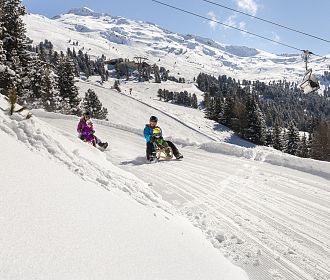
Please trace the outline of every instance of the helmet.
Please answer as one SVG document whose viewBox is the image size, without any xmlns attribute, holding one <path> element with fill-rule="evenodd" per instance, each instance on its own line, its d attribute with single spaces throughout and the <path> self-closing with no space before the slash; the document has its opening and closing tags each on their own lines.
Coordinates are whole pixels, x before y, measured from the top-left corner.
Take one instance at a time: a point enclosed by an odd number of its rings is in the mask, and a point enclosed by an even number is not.
<svg viewBox="0 0 330 280">
<path fill-rule="evenodd" d="M 151 122 L 158 122 L 158 118 L 155 116 L 151 116 L 149 120 Z"/>
<path fill-rule="evenodd" d="M 158 127 L 157 127 L 153 129 L 153 134 L 156 136 L 161 136 L 162 134 L 162 132 L 160 128 Z"/>
<path fill-rule="evenodd" d="M 88 111 L 87 111 L 82 114 L 85 116 L 91 116 L 91 113 Z"/>
</svg>

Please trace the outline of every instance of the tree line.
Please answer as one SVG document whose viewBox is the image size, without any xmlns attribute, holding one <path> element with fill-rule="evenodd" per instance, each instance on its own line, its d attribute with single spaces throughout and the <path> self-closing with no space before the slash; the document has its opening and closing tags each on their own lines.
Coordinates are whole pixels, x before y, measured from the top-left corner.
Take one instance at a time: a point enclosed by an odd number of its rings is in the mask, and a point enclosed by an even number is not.
<svg viewBox="0 0 330 280">
<path fill-rule="evenodd" d="M 83 110 L 88 110 L 93 112 L 95 117 L 106 118 L 107 114 L 107 109 L 103 107 L 96 94 L 91 90 L 87 91 L 83 100 L 79 97 L 78 90 L 75 84 L 75 77 L 83 73 L 88 77 L 96 74 L 100 75 L 104 82 L 107 78 L 107 73 L 104 66 L 105 57 L 101 57 L 95 61 L 91 60 L 87 53 L 83 54 L 80 49 L 76 55 L 75 50 L 68 49 L 66 53 L 54 51 L 52 43 L 47 40 L 38 44 L 37 46 L 32 46 L 32 42 L 26 35 L 26 29 L 21 17 L 26 13 L 26 11 L 20 0 L 4 0 L 0 2 L 0 93 L 6 95 L 15 93 L 18 98 L 18 102 L 28 108 L 43 108 L 48 111 L 57 112 L 68 114 L 80 115 Z"/>
<path fill-rule="evenodd" d="M 196 80 L 199 89 L 204 92 L 204 99 L 203 103 L 206 117 L 216 121 L 229 127 L 235 131 L 241 137 L 259 145 L 266 145 L 290 154 L 298 156 L 330 161 L 330 130 L 329 126 L 330 116 L 330 99 L 325 95 L 321 95 L 317 93 L 303 94 L 296 83 L 283 81 L 274 81 L 267 83 L 256 81 L 249 81 L 245 80 L 241 81 L 222 75 L 217 78 L 207 74 L 201 73 Z"/>
<path fill-rule="evenodd" d="M 180 92 L 175 92 L 164 89 L 159 89 L 157 93 L 157 97 L 158 96 L 160 101 L 169 102 L 169 101 L 175 104 L 187 106 L 187 107 L 198 108 L 198 104 L 197 97 L 195 93 L 191 94 L 186 91 Z"/>
</svg>

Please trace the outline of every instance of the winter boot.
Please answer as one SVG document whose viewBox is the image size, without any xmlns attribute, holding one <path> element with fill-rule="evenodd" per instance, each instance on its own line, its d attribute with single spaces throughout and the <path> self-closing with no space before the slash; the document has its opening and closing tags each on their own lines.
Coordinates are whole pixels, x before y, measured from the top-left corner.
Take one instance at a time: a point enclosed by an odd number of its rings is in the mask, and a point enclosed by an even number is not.
<svg viewBox="0 0 330 280">
<path fill-rule="evenodd" d="M 108 147 L 108 143 L 106 142 L 102 143 L 104 142 L 102 142 L 98 144 L 101 148 L 106 149 Z"/>
<path fill-rule="evenodd" d="M 175 155 L 176 159 L 182 159 L 183 157 L 184 156 L 180 153 L 178 153 Z"/>
<path fill-rule="evenodd" d="M 157 153 L 153 152 L 149 155 L 147 155 L 147 161 L 148 161 L 152 162 L 156 160 L 156 154 Z"/>
</svg>

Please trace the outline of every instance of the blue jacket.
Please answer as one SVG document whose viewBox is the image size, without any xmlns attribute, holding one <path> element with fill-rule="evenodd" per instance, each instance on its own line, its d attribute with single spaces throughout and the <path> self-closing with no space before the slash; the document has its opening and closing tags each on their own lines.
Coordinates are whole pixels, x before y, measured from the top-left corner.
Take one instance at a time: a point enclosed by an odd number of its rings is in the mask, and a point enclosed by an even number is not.
<svg viewBox="0 0 330 280">
<path fill-rule="evenodd" d="M 146 142 L 149 142 L 150 140 L 150 136 L 154 135 L 153 134 L 153 129 L 156 128 L 160 128 L 157 126 L 153 128 L 150 127 L 149 124 L 146 124 L 145 128 L 144 129 L 144 136 L 146 140 Z"/>
</svg>

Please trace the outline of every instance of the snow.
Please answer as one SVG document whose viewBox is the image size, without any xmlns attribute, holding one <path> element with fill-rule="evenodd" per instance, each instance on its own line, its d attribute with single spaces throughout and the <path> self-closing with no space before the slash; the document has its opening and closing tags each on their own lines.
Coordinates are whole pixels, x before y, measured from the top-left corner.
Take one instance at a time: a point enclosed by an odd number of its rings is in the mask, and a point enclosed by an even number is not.
<svg viewBox="0 0 330 280">
<path fill-rule="evenodd" d="M 148 57 L 150 65 L 155 63 L 169 70 L 171 75 L 184 77 L 189 82 L 201 72 L 217 76 L 226 75 L 240 79 L 268 81 L 273 80 L 285 80 L 300 82 L 304 74 L 305 65 L 299 54 L 291 55 L 277 55 L 243 46 L 233 46 L 227 45 L 194 35 L 180 35 L 161 28 L 154 24 L 106 15 L 85 16 L 81 14 L 94 13 L 82 8 L 83 13 L 78 8 L 77 12 L 58 16 L 52 20 L 36 15 L 28 15 L 23 18 L 27 26 L 27 35 L 37 43 L 46 39 L 53 41 L 55 49 L 66 51 L 68 47 L 74 47 L 69 41 L 79 41 L 79 46 L 74 46 L 95 57 L 99 57 L 103 54 L 110 58 L 128 58 L 132 61 L 135 56 Z M 328 70 L 329 57 L 320 58 L 312 58 L 309 65 L 317 76 Z M 44 30 L 40 30 L 40 26 L 45 26 Z"/>
<path fill-rule="evenodd" d="M 251 279 L 261 280 L 284 279 L 315 279 L 326 280 L 330 267 L 329 261 L 330 251 L 329 236 L 330 198 L 329 193 L 330 171 L 330 163 L 295 157 L 282 153 L 270 148 L 255 146 L 239 138 L 224 128 L 215 129 L 215 123 L 205 119 L 200 111 L 160 101 L 156 98 L 157 92 L 154 87 L 159 86 L 152 83 L 136 83 L 132 81 L 121 83 L 122 94 L 110 88 L 113 81 L 99 85 L 96 77 L 88 81 L 78 83 L 81 96 L 89 88 L 95 90 L 104 106 L 109 109 L 109 122 L 93 120 L 97 134 L 102 140 L 110 142 L 110 149 L 104 153 L 109 161 L 119 168 L 133 174 L 145 182 L 155 195 L 159 196 L 204 233 L 213 246 L 246 271 Z M 149 165 L 145 163 L 145 141 L 142 134 L 142 130 L 150 115 L 156 115 L 166 139 L 172 139 L 184 156 L 183 161 L 172 161 Z M 58 128 L 60 133 L 71 138 L 78 118 L 35 111 L 33 113 L 52 126 Z M 161 83 L 161 87 L 174 88 L 175 84 L 171 82 Z M 178 88 L 192 86 L 178 84 Z M 132 95 L 129 94 L 129 88 L 133 88 Z"/>
<path fill-rule="evenodd" d="M 1 222 L 0 237 L 0 279 L 171 279 L 232 279 L 239 280 L 248 279 L 243 271 L 232 264 L 210 245 L 198 229 L 193 227 L 187 220 L 170 211 L 170 207 L 151 191 L 146 184 L 134 176 L 114 166 L 105 159 L 105 154 L 54 128 L 36 117 L 26 120 L 19 114 L 10 118 L 6 113 L 0 111 L 1 158 L 7 168 L 0 168 L 1 185 L 0 190 L 0 218 Z M 112 175 L 104 180 L 98 176 L 106 170 Z M 5 102 L 0 101 L 1 108 L 5 108 Z"/>
<path fill-rule="evenodd" d="M 147 56 L 151 64 L 156 63 L 169 69 L 171 75 L 186 78 L 187 84 L 120 81 L 121 94 L 111 88 L 114 78 L 101 85 L 99 76 L 77 82 L 81 97 L 91 87 L 109 111 L 109 121 L 94 121 L 96 133 L 101 139 L 110 143 L 110 148 L 103 153 L 79 141 L 73 133 L 79 118 L 35 110 L 32 120 L 24 120 L 18 114 L 10 118 L 0 110 L 0 132 L 3 143 L 1 155 L 9 168 L 1 169 L 0 220 L 6 225 L 0 229 L 0 278 L 19 279 L 22 274 L 28 279 L 44 279 L 51 274 L 57 279 L 90 279 L 216 279 L 246 279 L 246 275 L 231 264 L 227 259 L 244 269 L 251 280 L 289 279 L 294 280 L 327 280 L 330 274 L 330 195 L 330 163 L 298 158 L 264 147 L 258 147 L 242 140 L 225 127 L 205 118 L 202 111 L 159 101 L 156 94 L 159 88 L 194 93 L 202 101 L 202 94 L 191 81 L 200 71 L 215 75 L 224 74 L 240 79 L 287 80 L 297 81 L 304 74 L 304 65 L 298 55 L 277 55 L 243 47 L 232 47 L 192 35 L 178 35 L 152 24 L 106 15 L 96 17 L 67 14 L 52 20 L 36 15 L 25 16 L 28 34 L 36 43 L 45 39 L 52 41 L 56 50 L 64 50 L 73 46 L 70 41 L 79 41 L 79 48 L 96 57 L 104 54 L 109 58 Z M 182 161 L 169 161 L 151 165 L 145 164 L 145 141 L 142 135 L 142 130 L 150 115 L 157 115 L 165 137 L 175 142 L 185 157 Z M 310 65 L 318 75 L 327 70 L 329 58 L 313 60 Z M 23 160 L 19 161 L 13 155 L 19 154 Z M 0 100 L 0 108 L 6 105 Z"/>
<path fill-rule="evenodd" d="M 87 7 L 82 7 L 84 8 L 79 8 L 71 9 L 68 13 L 68 14 L 72 14 L 80 16 L 93 16 L 97 17 L 102 15 L 101 13 L 97 13 L 91 9 Z"/>
</svg>

